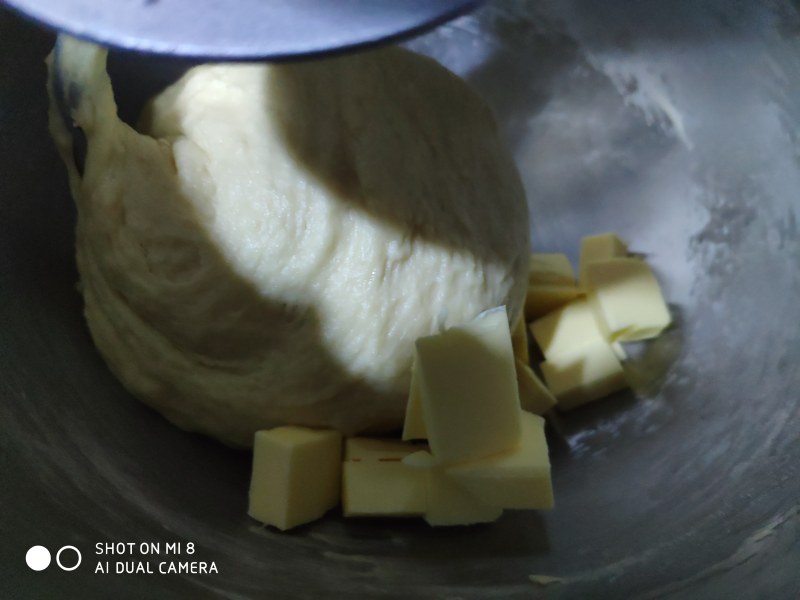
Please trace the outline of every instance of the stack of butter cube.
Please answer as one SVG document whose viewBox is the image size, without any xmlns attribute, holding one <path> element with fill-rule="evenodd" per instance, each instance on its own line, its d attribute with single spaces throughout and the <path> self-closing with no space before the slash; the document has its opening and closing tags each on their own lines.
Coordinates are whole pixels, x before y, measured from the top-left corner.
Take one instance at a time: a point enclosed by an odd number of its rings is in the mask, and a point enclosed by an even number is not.
<svg viewBox="0 0 800 600">
<path fill-rule="evenodd" d="M 353 438 L 345 440 L 343 458 L 341 437 L 337 432 L 285 426 L 256 433 L 249 515 L 284 530 L 317 518 L 341 502 L 345 516 L 420 516 L 432 525 L 471 524 L 496 520 L 504 509 L 550 508 L 553 504 L 550 469 L 543 418 L 521 409 L 509 321 L 505 306 L 482 313 L 472 322 L 417 340 L 403 439 Z"/>
<path fill-rule="evenodd" d="M 542 417 L 522 410 L 518 390 L 513 348 L 505 306 L 481 314 L 472 322 L 417 341 L 403 440 L 425 440 L 426 448 L 406 442 L 384 442 L 386 446 L 372 446 L 369 452 L 362 451 L 365 440 L 356 437 L 346 441 L 342 498 L 344 514 L 349 517 L 376 514 L 421 516 L 432 525 L 468 524 L 496 520 L 504 509 L 545 509 L 553 505 L 549 460 Z M 405 504 L 397 504 L 404 495 L 387 493 L 376 482 L 384 480 L 392 471 L 400 473 L 418 493 Z"/>
<path fill-rule="evenodd" d="M 614 233 L 583 237 L 580 254 L 579 278 L 576 282 L 569 260 L 562 254 L 532 254 L 525 314 L 533 337 L 545 359 L 540 366 L 542 375 L 560 410 L 568 410 L 602 398 L 627 386 L 621 361 L 627 357 L 621 342 L 632 342 L 656 337 L 672 322 L 658 282 L 649 265 L 642 259 L 630 256 L 626 244 Z"/>
<path fill-rule="evenodd" d="M 298 427 L 282 427 L 256 433 L 249 514 L 259 521 L 285 530 L 318 518 L 341 502 L 345 517 L 387 516 L 424 518 L 430 525 L 460 525 L 494 521 L 507 509 L 547 509 L 554 506 L 543 414 L 555 407 L 565 411 L 601 398 L 626 386 L 622 364 L 626 353 L 621 343 L 653 338 L 671 323 L 656 277 L 643 260 L 629 256 L 626 244 L 612 233 L 586 237 L 582 241 L 578 280 L 565 254 L 532 254 L 530 261 L 529 282 L 524 314 L 510 322 L 505 306 L 485 311 L 472 321 L 417 340 L 402 439 L 356 437 L 343 440 L 339 432 Z M 544 383 L 530 365 L 528 329 L 545 359 L 538 367 Z"/>
</svg>

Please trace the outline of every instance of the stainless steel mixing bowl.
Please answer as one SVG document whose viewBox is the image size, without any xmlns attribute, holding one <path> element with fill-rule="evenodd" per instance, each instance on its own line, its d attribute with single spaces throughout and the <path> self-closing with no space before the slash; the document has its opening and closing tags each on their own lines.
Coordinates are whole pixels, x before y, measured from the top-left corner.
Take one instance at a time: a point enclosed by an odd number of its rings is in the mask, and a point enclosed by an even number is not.
<svg viewBox="0 0 800 600">
<path fill-rule="evenodd" d="M 250 458 L 201 437 L 179 431 L 126 394 L 95 353 L 82 319 L 72 247 L 75 216 L 64 175 L 47 134 L 44 56 L 53 42 L 51 35 L 0 11 L 0 459 L 2 470 L 0 533 L 0 598 L 282 598 L 295 597 L 793 599 L 800 597 L 800 180 L 800 18 L 795 2 L 662 1 L 540 1 L 493 3 L 410 43 L 466 77 L 493 106 L 515 154 L 530 198 L 534 247 L 575 254 L 579 238 L 590 232 L 617 230 L 655 266 L 677 319 L 674 329 L 653 343 L 634 348 L 628 368 L 637 391 L 562 417 L 554 424 L 551 442 L 557 509 L 547 513 L 508 513 L 494 525 L 436 530 L 416 521 L 345 521 L 335 514 L 286 535 L 261 527 L 245 515 Z M 127 112 L 181 67 L 167 62 L 114 57 L 120 101 Z M 219 574 L 114 575 L 115 561 L 158 564 L 172 559 L 214 561 Z M 97 542 L 161 542 L 160 555 L 97 555 Z M 26 567 L 26 551 L 35 544 L 49 548 L 54 562 L 40 573 Z M 55 562 L 57 550 L 69 544 L 83 553 L 79 568 L 64 572 Z M 165 555 L 167 543 L 182 543 L 182 555 Z M 69 568 L 77 556 L 69 548 L 59 558 Z M 94 573 L 98 564 L 108 561 L 113 574 Z M 561 578 L 546 586 L 537 574 Z"/>
</svg>

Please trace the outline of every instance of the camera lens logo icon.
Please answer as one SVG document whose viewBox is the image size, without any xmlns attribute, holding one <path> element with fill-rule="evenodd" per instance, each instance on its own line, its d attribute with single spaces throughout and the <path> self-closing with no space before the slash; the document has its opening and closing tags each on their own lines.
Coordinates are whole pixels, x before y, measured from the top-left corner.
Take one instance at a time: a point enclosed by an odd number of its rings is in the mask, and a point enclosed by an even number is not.
<svg viewBox="0 0 800 600">
<path fill-rule="evenodd" d="M 45 547 L 40 545 L 36 545 L 28 549 L 25 558 L 28 567 L 34 571 L 41 571 L 47 568 L 50 564 L 52 559 L 50 551 Z M 73 571 L 81 564 L 82 556 L 79 550 L 75 546 L 68 545 L 60 548 L 56 554 L 56 563 L 63 571 Z"/>
</svg>

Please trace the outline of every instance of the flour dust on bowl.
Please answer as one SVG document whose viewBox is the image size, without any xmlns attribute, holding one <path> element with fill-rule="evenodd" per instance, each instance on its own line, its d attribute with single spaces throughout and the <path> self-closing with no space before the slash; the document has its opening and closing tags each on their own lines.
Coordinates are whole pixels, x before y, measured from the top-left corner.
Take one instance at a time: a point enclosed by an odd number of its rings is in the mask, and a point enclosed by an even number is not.
<svg viewBox="0 0 800 600">
<path fill-rule="evenodd" d="M 798 597 L 800 461 L 800 308 L 800 239 L 797 225 L 798 153 L 794 135 L 800 119 L 799 16 L 790 2 L 731 10 L 711 1 L 655 7 L 625 3 L 539 2 L 488 5 L 407 44 L 462 76 L 493 109 L 522 178 L 531 216 L 529 233 L 534 250 L 564 253 L 577 265 L 580 239 L 589 234 L 614 230 L 656 270 L 675 325 L 652 343 L 625 344 L 627 376 L 635 391 L 560 416 L 549 435 L 555 510 L 539 513 L 508 511 L 496 522 L 469 528 L 435 529 L 414 520 L 347 521 L 335 513 L 287 534 L 262 527 L 246 515 L 250 468 L 249 455 L 176 428 L 125 392 L 95 350 L 85 324 L 74 255 L 76 217 L 61 164 L 47 132 L 46 57 L 55 39 L 5 12 L 0 13 L 1 60 L 0 117 L 3 192 L 0 243 L 0 340 L 2 377 L 3 543 L 0 552 L 6 574 L 0 587 L 9 597 L 306 597 L 362 594 L 368 597 L 742 598 Z M 122 116 L 132 122 L 146 99 L 176 79 L 185 65 L 111 52 L 109 68 Z M 158 573 L 159 564 L 215 563 L 218 573 Z M 102 575 L 94 570 L 107 562 L 150 566 L 155 573 Z M 37 544 L 50 550 L 51 565 L 39 573 L 25 565 L 25 554 Z M 80 550 L 82 562 L 74 571 L 62 571 L 54 559 L 66 545 Z M 160 543 L 160 554 L 143 554 L 140 542 Z"/>
</svg>

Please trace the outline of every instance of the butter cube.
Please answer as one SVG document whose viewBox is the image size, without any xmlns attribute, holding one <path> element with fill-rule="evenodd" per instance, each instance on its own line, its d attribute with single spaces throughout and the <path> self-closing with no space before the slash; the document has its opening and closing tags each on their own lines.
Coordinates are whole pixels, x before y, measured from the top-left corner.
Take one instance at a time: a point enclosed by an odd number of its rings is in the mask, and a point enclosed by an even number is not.
<svg viewBox="0 0 800 600">
<path fill-rule="evenodd" d="M 526 323 L 523 315 L 520 315 L 515 325 L 511 331 L 511 340 L 515 358 L 520 361 L 526 364 L 530 363 Z"/>
<path fill-rule="evenodd" d="M 527 290 L 524 313 L 526 321 L 531 321 L 543 316 L 557 309 L 567 303 L 578 298 L 581 294 L 581 290 L 574 284 L 529 284 Z"/>
<path fill-rule="evenodd" d="M 596 261 L 619 257 L 626 257 L 628 254 L 628 248 L 626 243 L 614 233 L 608 233 L 586 236 L 582 238 L 581 245 L 579 263 L 579 275 L 581 288 L 586 286 L 586 269 L 588 264 Z"/>
<path fill-rule="evenodd" d="M 342 497 L 343 513 L 345 517 L 364 516 L 421 516 L 427 511 L 427 473 L 423 470 L 409 466 L 398 460 L 392 461 L 378 460 L 344 461 L 342 475 Z"/>
<path fill-rule="evenodd" d="M 407 466 L 426 476 L 427 499 L 426 503 L 425 520 L 431 525 L 437 526 L 456 525 L 466 525 L 494 521 L 502 514 L 502 508 L 489 505 L 474 496 L 450 477 L 434 456 L 426 451 L 419 451 L 405 457 L 402 462 Z"/>
<path fill-rule="evenodd" d="M 575 351 L 556 355 L 541 364 L 542 373 L 549 388 L 557 399 L 557 407 L 561 410 L 568 410 L 599 399 L 628 386 L 620 363 L 611 347 L 603 340 L 582 345 Z"/>
<path fill-rule="evenodd" d="M 598 321 L 607 338 L 613 341 L 634 341 L 652 338 L 661 333 L 672 321 L 658 282 L 650 267 L 644 261 L 634 258 L 613 258 L 608 260 L 591 262 L 588 266 L 586 273 L 587 296 L 598 317 Z"/>
<path fill-rule="evenodd" d="M 567 256 L 563 254 L 553 253 L 531 253 L 529 260 L 529 284 L 562 284 L 574 286 L 576 284 L 575 275 L 571 264 Z"/>
<path fill-rule="evenodd" d="M 444 472 L 474 497 L 488 505 L 510 509 L 545 509 L 553 507 L 553 493 L 550 474 L 550 464 L 544 429 L 545 422 L 543 418 L 523 411 L 521 416 L 522 436 L 520 445 L 515 449 L 503 455 L 483 459 L 447 468 Z"/>
<path fill-rule="evenodd" d="M 406 441 L 410 440 L 427 439 L 427 430 L 425 425 L 420 396 L 420 391 L 416 365 L 417 360 L 415 351 L 414 362 L 412 366 L 412 374 L 408 401 L 406 407 L 406 411 L 402 436 L 402 440 Z"/>
<path fill-rule="evenodd" d="M 507 314 L 504 306 L 484 312 L 469 323 L 449 329 L 439 334 L 420 338 L 416 342 L 416 366 L 424 421 L 432 454 L 445 465 L 487 456 L 514 448 L 519 443 L 520 433 L 519 411 L 520 403 L 516 381 L 515 364 Z"/>
<path fill-rule="evenodd" d="M 367 462 L 390 461 L 399 461 L 410 454 L 418 451 L 425 446 L 421 446 L 407 443 L 394 439 L 371 438 L 365 437 L 354 437 L 345 439 L 344 461 L 362 461 Z"/>
<path fill-rule="evenodd" d="M 419 470 L 427 476 L 427 505 L 424 518 L 431 526 L 443 526 L 466 525 L 496 521 L 502 514 L 502 508 L 487 504 L 478 499 L 445 473 L 440 467 Z"/>
<path fill-rule="evenodd" d="M 329 430 L 317 430 L 301 427 L 288 426 L 256 432 L 254 442 L 254 452 L 248 514 L 257 520 L 284 530 L 309 522 L 321 517 L 339 503 L 341 475 L 342 439 L 340 432 Z"/>
<path fill-rule="evenodd" d="M 534 414 L 541 415 L 545 413 L 556 405 L 556 399 L 533 371 L 528 364 L 517 360 L 516 365 L 517 380 L 521 406 L 523 410 Z"/>
<path fill-rule="evenodd" d="M 596 313 L 586 299 L 580 299 L 569 303 L 560 309 L 549 314 L 533 322 L 530 326 L 530 330 L 546 359 L 550 359 L 564 353 L 573 353 L 585 344 L 603 341 L 607 341 L 599 326 Z M 620 344 L 616 344 L 613 349 L 619 358 L 624 359 L 626 355 Z"/>
</svg>

